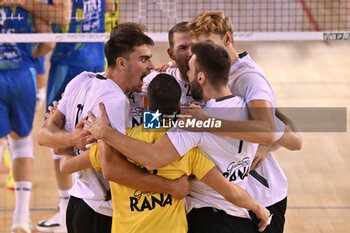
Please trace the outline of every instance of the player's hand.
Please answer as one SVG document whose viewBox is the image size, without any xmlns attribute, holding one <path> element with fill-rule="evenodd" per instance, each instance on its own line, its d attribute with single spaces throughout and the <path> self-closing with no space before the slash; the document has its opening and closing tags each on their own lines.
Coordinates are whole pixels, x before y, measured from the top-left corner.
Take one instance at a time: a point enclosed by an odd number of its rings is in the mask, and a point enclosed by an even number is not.
<svg viewBox="0 0 350 233">
<path fill-rule="evenodd" d="M 279 143 L 276 142 L 272 144 L 270 148 L 270 152 L 273 152 L 279 149 L 281 146 Z"/>
<path fill-rule="evenodd" d="M 47 120 L 48 119 L 54 114 L 54 112 L 57 110 L 58 106 L 58 101 L 53 101 L 52 104 L 54 106 L 49 106 L 48 109 L 50 111 L 45 114 Z"/>
<path fill-rule="evenodd" d="M 263 144 L 259 144 L 258 148 L 255 155 L 254 159 L 251 166 L 250 170 L 254 170 L 259 167 L 260 167 L 263 162 L 267 156 L 271 149 L 271 145 Z"/>
<path fill-rule="evenodd" d="M 186 197 L 190 192 L 192 187 L 190 182 L 189 181 L 189 177 L 185 175 L 173 181 L 173 192 L 169 194 L 172 194 L 170 195 L 177 199 L 182 199 Z"/>
<path fill-rule="evenodd" d="M 84 129 L 84 123 L 87 119 L 89 117 L 85 117 L 77 124 L 75 129 L 72 133 L 72 137 L 73 143 L 76 147 L 82 150 L 86 150 L 87 149 L 85 145 L 90 144 L 96 141 L 89 131 L 85 130 Z"/>
<path fill-rule="evenodd" d="M 154 71 L 161 72 L 165 72 L 169 67 L 174 68 L 178 67 L 177 66 L 175 62 L 173 61 L 171 61 L 159 67 L 155 68 L 154 67 Z"/>
<path fill-rule="evenodd" d="M 259 207 L 254 211 L 252 211 L 256 214 L 257 218 L 261 220 L 259 224 L 258 223 L 258 228 L 259 232 L 260 232 L 264 231 L 266 227 L 270 224 L 272 217 L 273 217 L 272 214 L 271 215 L 268 209 L 267 209 L 263 206 L 259 204 Z"/>
<path fill-rule="evenodd" d="M 178 121 L 183 121 L 186 123 L 188 120 L 195 119 L 198 121 L 204 121 L 209 119 L 209 117 L 207 116 L 199 105 L 191 104 L 186 108 L 182 109 L 178 119 Z M 202 129 L 194 127 L 186 127 L 182 128 L 191 131 L 202 131 Z M 186 125 L 185 123 L 184 125 Z"/>
<path fill-rule="evenodd" d="M 160 72 L 164 72 L 171 66 L 168 64 L 169 63 L 165 64 L 159 67 L 154 68 L 154 71 Z"/>
<path fill-rule="evenodd" d="M 92 136 L 97 140 L 102 139 L 102 138 L 104 135 L 105 129 L 108 127 L 110 127 L 110 124 L 107 113 L 105 109 L 105 107 L 103 103 L 99 103 L 100 115 L 99 119 L 98 117 L 97 119 L 91 111 L 88 112 L 88 114 L 90 121 L 86 120 L 83 122 L 89 127 L 84 130 L 86 130 L 91 133 Z"/>
</svg>

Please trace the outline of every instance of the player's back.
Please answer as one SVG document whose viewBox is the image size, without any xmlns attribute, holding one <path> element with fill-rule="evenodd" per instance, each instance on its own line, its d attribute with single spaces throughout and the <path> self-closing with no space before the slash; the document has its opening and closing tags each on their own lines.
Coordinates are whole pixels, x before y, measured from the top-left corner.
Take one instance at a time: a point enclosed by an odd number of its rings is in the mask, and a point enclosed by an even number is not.
<svg viewBox="0 0 350 233">
<path fill-rule="evenodd" d="M 112 182 L 110 184 L 113 204 L 118 207 L 114 209 L 112 229 L 113 233 L 122 232 L 120 233 L 128 232 L 132 233 L 143 232 L 152 232 L 156 233 L 169 232 L 183 233 L 187 232 L 187 224 L 185 206 L 183 200 L 175 199 L 169 194 L 151 193 L 131 188 Z M 194 175 L 199 179 L 203 178 L 214 166 L 197 148 L 194 148 L 177 160 L 156 170 L 151 173 L 170 179 L 177 179 L 184 175 Z M 166 132 L 168 128 L 163 128 L 156 130 L 144 130 L 140 125 L 127 131 L 128 136 L 150 143 L 154 143 Z"/>
<path fill-rule="evenodd" d="M 273 108 L 276 131 L 276 140 L 281 137 L 285 129 L 285 125 L 275 116 L 275 96 L 272 88 L 267 78 L 258 66 L 245 51 L 244 53 L 240 54 L 239 58 L 232 66 L 230 72 L 230 81 L 229 85 L 232 93 L 241 96 L 246 99 L 246 103 L 252 100 L 264 100 L 270 102 Z M 265 206 L 270 206 L 285 198 L 287 194 L 288 184 L 287 179 L 283 171 L 273 156 L 269 153 L 263 162 L 262 165 L 249 174 L 248 178 L 249 182 L 246 190 L 253 198 Z"/>
<path fill-rule="evenodd" d="M 123 92 L 116 83 L 109 79 L 104 78 L 102 75 L 88 72 L 83 72 L 74 78 L 67 86 L 63 97 L 59 104 L 58 109 L 60 111 L 65 115 L 65 129 L 70 132 L 74 130 L 76 125 L 83 117 L 87 116 L 87 112 L 91 111 L 97 116 L 99 112 L 98 107 L 99 102 L 107 103 L 109 101 L 115 102 L 119 101 L 123 102 L 127 102 L 127 99 Z M 106 208 L 107 205 L 101 203 L 105 198 L 105 194 L 109 187 L 108 182 L 103 177 L 102 173 L 90 168 L 73 174 L 74 185 L 70 191 L 70 194 L 76 197 L 81 198 L 93 209 L 97 212 L 108 215 L 112 214 L 112 208 Z M 75 151 L 76 156 L 81 153 L 80 149 Z"/>
<path fill-rule="evenodd" d="M 266 97 L 272 104 L 275 108 L 275 98 L 273 90 L 268 80 L 265 76 L 263 72 L 255 62 L 251 58 L 247 52 L 243 52 L 245 53 L 240 54 L 237 60 L 231 67 L 230 71 L 229 84 L 231 92 L 235 95 L 241 96 L 246 99 L 247 103 L 251 100 L 249 96 L 245 96 L 244 93 L 249 93 L 249 91 L 254 91 L 254 87 L 250 85 L 251 90 L 243 90 L 247 88 L 245 81 L 239 79 L 243 78 L 255 80 L 255 85 L 261 86 L 261 89 L 264 88 Z"/>
<path fill-rule="evenodd" d="M 75 77 L 67 86 L 65 90 L 64 97 L 65 102 L 63 102 L 66 106 L 59 107 L 59 110 L 63 110 L 66 118 L 65 129 L 70 132 L 72 132 L 77 124 L 83 117 L 87 116 L 87 111 L 99 112 L 95 111 L 98 107 L 98 103 L 104 100 L 108 99 L 109 96 L 115 98 L 113 97 L 120 96 L 120 98 L 127 100 L 124 94 L 122 91 L 112 80 L 104 78 L 102 75 L 94 73 L 88 72 L 83 72 Z"/>
<path fill-rule="evenodd" d="M 245 188 L 247 184 L 247 178 L 251 164 L 257 148 L 257 144 L 244 142 L 233 138 L 207 132 L 192 132 L 176 129 L 175 132 L 168 132 L 168 136 L 179 153 L 183 154 L 189 149 L 197 146 L 219 169 L 226 178 L 231 182 Z M 187 211 L 193 208 L 214 207 L 223 210 L 228 214 L 240 217 L 249 218 L 247 211 L 231 204 L 224 198 L 214 190 L 205 184 L 196 180 L 192 180 L 192 189 L 190 195 L 186 198 L 188 207 Z M 248 113 L 244 99 L 240 97 L 226 96 L 217 100 L 213 99 L 208 101 L 204 110 L 207 115 L 214 118 L 219 118 L 228 120 L 241 121 L 248 120 Z"/>
</svg>

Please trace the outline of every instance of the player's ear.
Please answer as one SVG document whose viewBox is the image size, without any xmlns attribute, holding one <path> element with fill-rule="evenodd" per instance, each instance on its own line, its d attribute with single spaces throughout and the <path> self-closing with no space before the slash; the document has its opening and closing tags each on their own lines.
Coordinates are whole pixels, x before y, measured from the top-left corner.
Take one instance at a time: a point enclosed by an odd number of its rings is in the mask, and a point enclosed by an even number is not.
<svg viewBox="0 0 350 233">
<path fill-rule="evenodd" d="M 122 69 L 120 70 L 125 70 L 127 65 L 126 63 L 126 59 L 123 57 L 118 57 L 116 60 L 116 64 L 117 68 Z"/>
<path fill-rule="evenodd" d="M 142 102 L 145 109 L 147 110 L 148 105 L 147 102 L 147 96 L 143 96 L 142 98 Z"/>
<path fill-rule="evenodd" d="M 176 60 L 174 58 L 174 54 L 172 49 L 170 47 L 169 49 L 168 47 L 167 52 L 171 60 Z"/>
<path fill-rule="evenodd" d="M 199 72 L 197 76 L 197 78 L 198 82 L 202 85 L 206 82 L 207 78 L 207 75 L 203 72 Z"/>
<path fill-rule="evenodd" d="M 227 46 L 233 42 L 232 38 L 232 34 L 230 32 L 226 32 L 223 38 L 224 44 L 226 46 Z"/>
</svg>

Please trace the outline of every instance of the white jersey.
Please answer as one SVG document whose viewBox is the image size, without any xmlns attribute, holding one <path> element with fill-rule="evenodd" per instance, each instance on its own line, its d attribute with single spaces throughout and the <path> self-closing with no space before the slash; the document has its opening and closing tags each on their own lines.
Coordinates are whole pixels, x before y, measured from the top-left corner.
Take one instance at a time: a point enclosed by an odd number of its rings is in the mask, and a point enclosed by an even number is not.
<svg viewBox="0 0 350 233">
<path fill-rule="evenodd" d="M 143 120 L 142 118 L 145 108 L 143 107 L 142 98 L 144 96 L 147 94 L 147 90 L 150 83 L 160 72 L 154 71 L 148 75 L 143 79 L 143 83 L 142 92 L 138 93 L 134 92 L 125 94 L 128 96 L 130 104 L 130 122 L 132 127 L 142 124 Z M 181 103 L 181 108 L 187 107 L 191 104 L 196 104 L 204 107 L 204 101 L 200 100 L 194 100 L 191 95 L 189 83 L 181 79 L 180 72 L 178 68 L 169 68 L 164 72 L 173 76 L 179 84 L 181 88 L 182 93 L 180 101 Z"/>
<path fill-rule="evenodd" d="M 231 182 L 238 185 L 244 189 L 246 189 L 248 178 L 247 178 L 251 164 L 257 149 L 257 144 L 244 142 L 233 138 L 219 135 L 207 132 L 190 132 L 176 128 L 172 128 L 166 133 L 180 155 L 184 155 L 187 151 L 194 147 L 198 147 L 218 168 L 227 179 Z M 191 193 L 186 198 L 187 212 L 193 208 L 212 207 L 225 211 L 229 215 L 246 218 L 249 218 L 247 210 L 233 205 L 214 190 L 199 180 L 191 179 L 192 187 Z M 213 99 L 207 102 L 203 112 L 212 117 L 235 121 L 241 121 L 248 120 L 248 113 L 244 99 L 240 97 L 229 96 L 215 100 Z"/>
<path fill-rule="evenodd" d="M 232 66 L 230 72 L 229 86 L 232 94 L 242 96 L 248 104 L 252 100 L 265 100 L 271 102 L 274 109 L 276 107 L 275 102 L 275 97 L 272 89 L 268 81 L 263 73 L 257 65 L 246 52 L 240 54 L 238 59 Z M 253 198 L 266 207 L 274 204 L 284 199 L 287 195 L 288 183 L 285 175 L 273 156 L 269 153 L 267 157 L 259 168 L 251 172 L 248 177 L 249 183 L 248 181 L 247 191 Z M 276 141 L 282 136 L 286 126 L 275 116 L 276 134 Z"/>
<path fill-rule="evenodd" d="M 119 86 L 111 80 L 104 78 L 102 75 L 94 73 L 84 72 L 74 78 L 67 86 L 65 90 L 65 94 L 59 104 L 58 110 L 65 115 L 65 124 L 64 129 L 71 133 L 74 130 L 76 125 L 83 117 L 87 116 L 87 112 L 91 111 L 97 118 L 100 114 L 98 105 L 101 101 L 105 104 L 107 113 L 112 127 L 125 135 L 125 128 L 128 127 L 129 107 L 129 103 L 127 98 Z M 112 203 L 109 201 L 105 201 L 105 197 L 106 193 L 109 188 L 109 183 L 103 177 L 102 173 L 91 168 L 73 173 L 73 186 L 69 192 L 73 196 L 83 199 L 93 210 L 101 214 L 112 216 Z M 79 157 L 80 150 L 75 152 Z"/>
</svg>

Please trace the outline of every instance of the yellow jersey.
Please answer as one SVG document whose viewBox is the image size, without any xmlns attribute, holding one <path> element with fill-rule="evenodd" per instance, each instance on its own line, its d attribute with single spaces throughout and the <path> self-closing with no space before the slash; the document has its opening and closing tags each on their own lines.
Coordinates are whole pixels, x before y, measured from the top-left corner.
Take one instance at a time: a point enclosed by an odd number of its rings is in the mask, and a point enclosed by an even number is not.
<svg viewBox="0 0 350 233">
<path fill-rule="evenodd" d="M 110 186 L 112 198 L 113 207 L 112 233 L 186 233 L 188 229 L 184 201 L 174 198 L 168 194 L 146 192 L 110 182 Z M 162 177 L 173 180 L 179 178 L 184 175 L 193 175 L 199 180 L 203 178 L 215 165 L 197 148 L 193 148 L 182 157 L 171 163 L 156 170 L 150 172 Z M 157 141 L 168 129 L 164 129 L 148 131 L 142 128 L 142 124 L 138 126 L 126 131 L 126 135 L 146 142 L 153 143 Z M 98 146 L 94 145 L 90 151 L 90 161 L 95 169 L 100 169 L 100 163 L 99 159 Z"/>
</svg>

